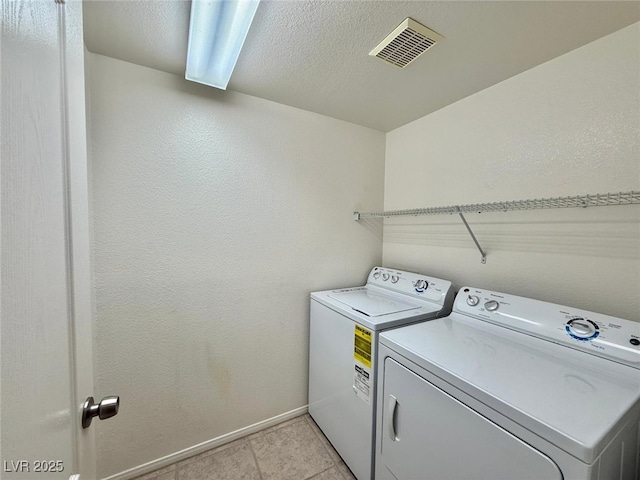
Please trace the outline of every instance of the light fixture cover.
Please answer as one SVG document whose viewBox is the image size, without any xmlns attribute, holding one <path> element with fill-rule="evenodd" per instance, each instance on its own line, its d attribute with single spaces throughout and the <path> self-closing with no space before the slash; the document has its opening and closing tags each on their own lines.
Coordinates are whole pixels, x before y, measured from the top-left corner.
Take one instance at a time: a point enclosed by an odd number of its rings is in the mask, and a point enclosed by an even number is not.
<svg viewBox="0 0 640 480">
<path fill-rule="evenodd" d="M 258 6 L 260 0 L 192 0 L 189 34 L 187 62 L 185 79 L 222 89 L 226 89 Z"/>
</svg>

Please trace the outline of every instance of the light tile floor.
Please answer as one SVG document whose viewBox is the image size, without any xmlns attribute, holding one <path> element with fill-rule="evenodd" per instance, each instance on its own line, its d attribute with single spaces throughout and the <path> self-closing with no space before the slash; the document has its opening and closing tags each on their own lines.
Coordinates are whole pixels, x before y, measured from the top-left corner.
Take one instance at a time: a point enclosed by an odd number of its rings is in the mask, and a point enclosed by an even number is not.
<svg viewBox="0 0 640 480">
<path fill-rule="evenodd" d="M 259 480 L 356 480 L 348 468 L 309 415 L 305 414 L 246 437 L 179 462 L 137 478 L 134 480 L 234 480 L 238 479 Z"/>
</svg>

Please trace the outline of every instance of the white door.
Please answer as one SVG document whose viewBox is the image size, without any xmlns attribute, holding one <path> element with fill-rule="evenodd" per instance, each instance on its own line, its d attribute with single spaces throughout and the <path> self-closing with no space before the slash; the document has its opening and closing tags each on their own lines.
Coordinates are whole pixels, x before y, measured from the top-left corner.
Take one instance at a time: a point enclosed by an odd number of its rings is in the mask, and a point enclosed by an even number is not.
<svg viewBox="0 0 640 480">
<path fill-rule="evenodd" d="M 1 155 L 0 178 L 1 219 L 0 428 L 0 476 L 3 480 L 37 478 L 66 479 L 77 474 L 87 480 L 95 478 L 94 442 L 91 429 L 82 430 L 80 404 L 92 391 L 91 317 L 86 149 L 82 23 L 82 3 L 77 0 L 57 3 L 53 0 L 2 0 L 2 25 L 0 50 L 1 70 Z"/>
<path fill-rule="evenodd" d="M 381 464 L 389 470 L 397 480 L 414 480 L 419 478 L 445 480 L 562 480 L 563 476 L 554 462 L 549 458 L 392 359 L 386 357 L 384 365 L 382 424 L 377 431 L 381 434 Z"/>
</svg>

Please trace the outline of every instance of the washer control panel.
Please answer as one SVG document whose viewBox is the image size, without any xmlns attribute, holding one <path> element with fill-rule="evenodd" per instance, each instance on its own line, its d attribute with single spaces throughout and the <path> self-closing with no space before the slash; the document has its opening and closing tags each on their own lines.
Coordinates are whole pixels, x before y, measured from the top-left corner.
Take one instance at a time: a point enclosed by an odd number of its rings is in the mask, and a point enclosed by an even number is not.
<svg viewBox="0 0 640 480">
<path fill-rule="evenodd" d="M 374 267 L 370 272 L 367 283 L 369 285 L 373 285 L 427 300 L 443 305 L 447 299 L 450 304 L 453 293 L 451 282 L 444 280 L 415 273 L 379 267 Z"/>
<path fill-rule="evenodd" d="M 470 287 L 464 287 L 459 290 L 452 311 L 483 320 L 514 330 L 574 348 L 640 369 L 640 323 L 596 313 L 522 297 Z"/>
</svg>

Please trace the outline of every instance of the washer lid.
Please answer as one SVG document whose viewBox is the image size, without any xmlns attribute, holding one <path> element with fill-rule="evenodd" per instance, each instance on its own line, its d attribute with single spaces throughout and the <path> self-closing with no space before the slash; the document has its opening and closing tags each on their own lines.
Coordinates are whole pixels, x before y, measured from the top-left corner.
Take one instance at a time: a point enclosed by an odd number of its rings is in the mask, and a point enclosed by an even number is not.
<svg viewBox="0 0 640 480">
<path fill-rule="evenodd" d="M 593 462 L 625 424 L 640 413 L 640 373 L 637 369 L 485 322 L 454 313 L 447 317 L 383 332 L 380 336 L 380 342 L 410 360 L 493 409 L 588 464 Z"/>
<path fill-rule="evenodd" d="M 371 317 L 377 317 L 421 308 L 420 305 L 413 304 L 400 300 L 397 295 L 393 296 L 371 291 L 370 289 L 362 289 L 358 290 L 354 290 L 329 294 L 328 297 L 338 301 L 359 312 Z"/>
<path fill-rule="evenodd" d="M 446 312 L 445 307 L 427 300 L 389 291 L 375 286 L 368 285 L 366 286 L 316 292 L 311 292 L 311 299 L 318 302 L 365 327 L 376 331 L 434 318 L 440 316 Z"/>
</svg>

